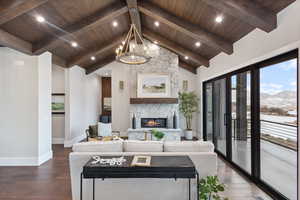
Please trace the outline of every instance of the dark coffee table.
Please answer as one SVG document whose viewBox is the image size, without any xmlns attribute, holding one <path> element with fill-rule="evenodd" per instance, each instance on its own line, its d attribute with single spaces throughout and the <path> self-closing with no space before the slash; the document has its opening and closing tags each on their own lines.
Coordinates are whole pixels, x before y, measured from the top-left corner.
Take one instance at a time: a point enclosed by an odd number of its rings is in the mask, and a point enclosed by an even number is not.
<svg viewBox="0 0 300 200">
<path fill-rule="evenodd" d="M 188 179 L 189 194 L 189 200 L 191 199 L 191 179 L 197 178 L 197 199 L 199 199 L 199 175 L 191 159 L 187 156 L 151 156 L 151 166 L 147 167 L 134 167 L 130 165 L 133 159 L 133 156 L 123 156 L 127 161 L 120 166 L 111 166 L 103 164 L 92 164 L 93 159 L 92 158 L 84 165 L 83 170 L 81 174 L 80 191 L 80 200 L 82 200 L 82 179 L 93 179 L 93 200 L 95 199 L 95 179 L 121 178 L 159 178 L 163 179 L 165 178 L 184 179 Z M 113 158 L 117 156 L 99 156 L 106 159 Z"/>
</svg>

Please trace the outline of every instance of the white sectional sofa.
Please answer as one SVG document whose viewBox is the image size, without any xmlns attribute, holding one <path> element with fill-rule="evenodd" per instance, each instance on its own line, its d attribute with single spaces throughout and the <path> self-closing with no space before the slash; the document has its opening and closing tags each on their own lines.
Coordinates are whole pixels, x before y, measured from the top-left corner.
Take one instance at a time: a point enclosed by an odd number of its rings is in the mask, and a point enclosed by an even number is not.
<svg viewBox="0 0 300 200">
<path fill-rule="evenodd" d="M 197 169 L 201 179 L 209 175 L 217 175 L 217 156 L 214 152 L 214 146 L 211 142 L 195 141 L 167 142 L 153 141 L 135 141 L 129 140 L 127 141 L 95 142 L 87 142 L 75 144 L 69 156 L 72 191 L 72 200 L 80 200 L 80 176 L 83 167 L 90 158 L 94 155 L 107 156 L 150 155 L 154 156 L 157 155 L 161 156 L 178 155 L 187 155 L 191 158 Z M 104 180 L 96 180 L 96 199 L 99 200 L 180 200 L 188 200 L 188 179 L 179 179 L 175 181 L 175 179 L 106 179 Z M 84 179 L 83 184 L 83 200 L 92 200 L 92 180 Z M 192 179 L 192 199 L 196 200 L 196 181 Z"/>
</svg>

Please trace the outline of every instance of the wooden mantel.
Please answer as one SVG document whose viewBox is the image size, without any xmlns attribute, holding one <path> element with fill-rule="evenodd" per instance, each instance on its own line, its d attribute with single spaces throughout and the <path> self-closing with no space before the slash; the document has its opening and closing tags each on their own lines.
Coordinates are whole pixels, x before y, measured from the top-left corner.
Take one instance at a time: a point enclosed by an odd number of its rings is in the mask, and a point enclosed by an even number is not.
<svg viewBox="0 0 300 200">
<path fill-rule="evenodd" d="M 130 98 L 130 104 L 178 104 L 178 98 Z"/>
</svg>

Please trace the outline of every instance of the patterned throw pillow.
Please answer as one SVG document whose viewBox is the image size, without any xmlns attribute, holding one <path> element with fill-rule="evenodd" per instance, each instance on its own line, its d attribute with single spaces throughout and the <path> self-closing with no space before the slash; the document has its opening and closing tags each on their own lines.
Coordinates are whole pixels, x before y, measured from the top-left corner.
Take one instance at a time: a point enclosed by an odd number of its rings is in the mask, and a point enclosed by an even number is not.
<svg viewBox="0 0 300 200">
<path fill-rule="evenodd" d="M 97 137 L 98 137 L 98 125 L 92 125 L 94 126 L 89 126 L 89 131 L 90 137 L 94 138 Z"/>
</svg>

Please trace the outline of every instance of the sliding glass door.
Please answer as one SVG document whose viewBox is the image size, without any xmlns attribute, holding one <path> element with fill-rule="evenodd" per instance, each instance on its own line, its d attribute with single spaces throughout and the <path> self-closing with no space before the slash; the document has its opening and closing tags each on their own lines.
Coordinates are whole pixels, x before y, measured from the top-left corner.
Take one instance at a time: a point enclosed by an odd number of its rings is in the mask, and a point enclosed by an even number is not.
<svg viewBox="0 0 300 200">
<path fill-rule="evenodd" d="M 204 105 L 203 124 L 204 138 L 215 143 L 216 152 L 223 157 L 239 170 L 259 185 L 275 199 L 286 199 L 297 200 L 297 161 L 298 147 L 297 149 L 298 117 L 297 99 L 298 83 L 297 73 L 298 65 L 298 51 L 293 51 L 236 71 L 205 82 L 203 83 L 203 100 Z"/>
<path fill-rule="evenodd" d="M 251 96 L 250 98 L 251 90 L 251 74 L 249 70 L 245 72 L 239 73 L 235 75 L 231 76 L 231 107 L 232 129 L 232 161 L 251 175 L 251 128 L 250 124 L 251 120 Z"/>
<path fill-rule="evenodd" d="M 205 120 L 206 130 L 206 138 L 204 138 L 208 141 L 213 141 L 213 98 L 212 100 L 213 94 L 213 85 L 212 83 L 208 83 L 204 89 L 205 90 L 204 93 L 206 95 L 204 98 L 206 102 L 205 105 L 204 109 L 204 113 L 206 121 Z"/>
<path fill-rule="evenodd" d="M 224 155 L 226 155 L 227 148 L 226 141 L 226 89 L 226 79 L 219 79 L 221 80 L 214 81 L 213 84 L 213 117 L 213 123 L 214 125 L 213 130 L 214 134 L 213 135 L 217 150 Z"/>
<path fill-rule="evenodd" d="M 259 73 L 260 75 L 260 146 L 261 168 L 261 179 L 269 185 L 290 199 L 297 199 L 297 115 L 297 60 L 296 58 L 261 68 Z"/>
</svg>

